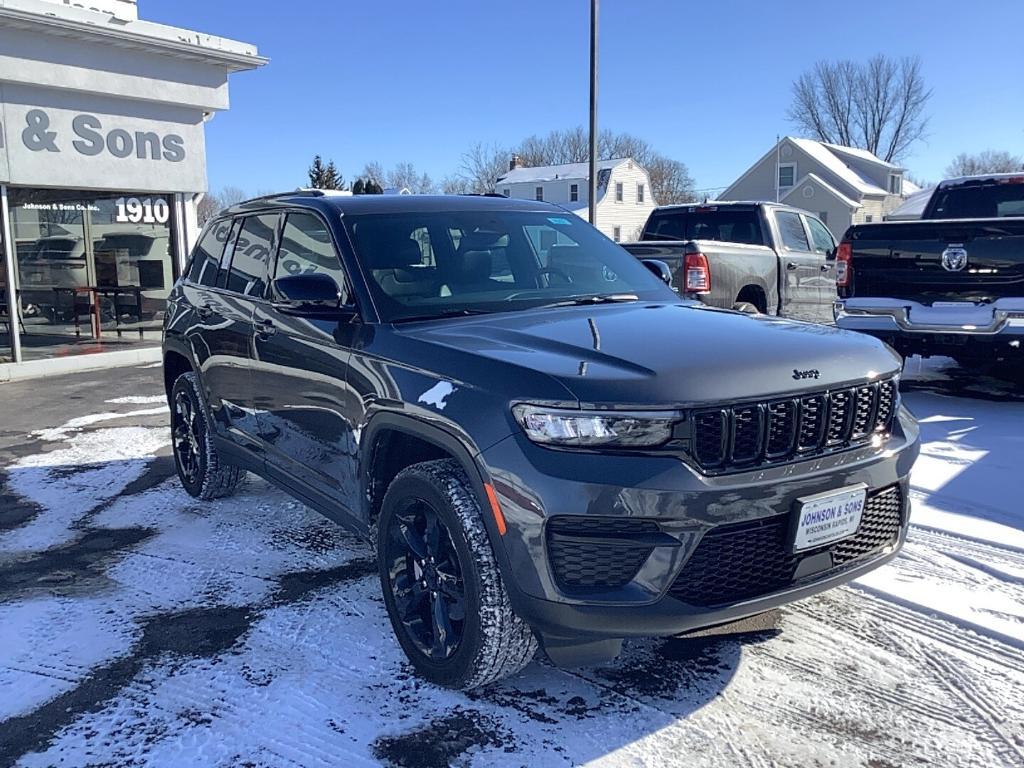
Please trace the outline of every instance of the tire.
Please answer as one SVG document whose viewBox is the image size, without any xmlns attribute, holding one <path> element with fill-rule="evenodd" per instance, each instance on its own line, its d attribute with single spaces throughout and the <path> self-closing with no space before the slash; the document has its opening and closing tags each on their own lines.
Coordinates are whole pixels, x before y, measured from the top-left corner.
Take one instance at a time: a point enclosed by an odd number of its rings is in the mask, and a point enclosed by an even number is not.
<svg viewBox="0 0 1024 768">
<path fill-rule="evenodd" d="M 201 393 L 197 376 L 193 371 L 181 374 L 175 381 L 171 393 L 171 422 L 173 454 L 179 478 L 186 491 L 193 497 L 206 500 L 229 496 L 233 494 L 244 478 L 245 471 L 224 461 L 216 449 L 212 439 L 209 419 Z"/>
<path fill-rule="evenodd" d="M 448 459 L 418 463 L 400 472 L 386 491 L 377 525 L 379 571 L 386 607 L 398 642 L 419 675 L 432 683 L 462 691 L 480 687 L 514 674 L 530 663 L 539 647 L 530 627 L 513 612 L 481 515 L 481 508 L 459 463 Z M 438 527 L 431 546 L 431 521 Z"/>
<path fill-rule="evenodd" d="M 752 303 L 744 301 L 738 301 L 733 304 L 732 309 L 736 311 L 751 314 L 761 314 L 760 309 Z"/>
</svg>

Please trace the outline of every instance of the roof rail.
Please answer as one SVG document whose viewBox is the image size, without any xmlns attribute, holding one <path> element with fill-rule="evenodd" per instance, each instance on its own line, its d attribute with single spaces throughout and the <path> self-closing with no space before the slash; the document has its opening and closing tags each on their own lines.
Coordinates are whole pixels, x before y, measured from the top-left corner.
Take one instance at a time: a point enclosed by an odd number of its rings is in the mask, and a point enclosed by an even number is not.
<svg viewBox="0 0 1024 768">
<path fill-rule="evenodd" d="M 292 191 L 279 192 L 263 195 L 248 199 L 241 202 L 252 202 L 279 198 L 284 197 L 325 197 L 343 194 L 341 190 L 333 190 L 309 188 L 299 188 Z"/>
<path fill-rule="evenodd" d="M 503 194 L 495 192 L 475 193 L 458 193 L 462 196 L 477 196 L 490 197 L 507 198 L 507 196 Z"/>
</svg>

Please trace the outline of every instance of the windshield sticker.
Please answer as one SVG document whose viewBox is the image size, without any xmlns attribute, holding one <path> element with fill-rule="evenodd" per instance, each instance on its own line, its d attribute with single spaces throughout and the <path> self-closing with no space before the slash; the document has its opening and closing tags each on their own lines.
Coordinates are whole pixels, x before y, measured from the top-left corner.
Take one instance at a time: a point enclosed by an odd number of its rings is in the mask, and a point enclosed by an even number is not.
<svg viewBox="0 0 1024 768">
<path fill-rule="evenodd" d="M 568 219 L 563 217 L 548 217 L 548 221 L 552 224 L 570 226 L 572 222 Z"/>
</svg>

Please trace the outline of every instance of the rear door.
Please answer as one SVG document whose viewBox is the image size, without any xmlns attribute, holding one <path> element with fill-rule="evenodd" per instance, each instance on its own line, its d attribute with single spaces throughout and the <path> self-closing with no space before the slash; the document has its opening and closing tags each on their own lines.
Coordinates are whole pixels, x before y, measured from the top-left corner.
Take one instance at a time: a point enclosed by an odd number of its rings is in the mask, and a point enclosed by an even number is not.
<svg viewBox="0 0 1024 768">
<path fill-rule="evenodd" d="M 818 219 L 810 215 L 804 216 L 813 251 L 820 258 L 816 280 L 817 284 L 818 303 L 814 310 L 816 322 L 829 323 L 833 322 L 834 317 L 832 308 L 837 297 L 837 293 L 834 261 L 829 258 L 836 246 L 834 238 L 826 226 Z"/>
<path fill-rule="evenodd" d="M 258 448 L 251 368 L 254 301 L 262 300 L 267 280 L 267 263 L 276 244 L 278 213 L 237 217 L 231 227 L 214 286 L 204 285 L 197 290 L 196 307 L 200 322 L 195 344 L 202 348 L 202 376 L 209 404 L 217 426 L 241 444 L 251 449 Z M 208 267 L 202 274 L 202 282 L 210 283 Z"/>
<path fill-rule="evenodd" d="M 780 262 L 780 290 L 783 315 L 791 318 L 812 321 L 818 320 L 819 286 L 821 279 L 821 266 L 825 260 L 824 256 L 815 253 L 812 249 L 802 216 L 794 211 L 776 210 L 774 215 L 778 236 L 778 251 Z"/>
<path fill-rule="evenodd" d="M 265 447 L 268 464 L 287 481 L 298 482 L 341 503 L 350 513 L 359 508 L 353 414 L 361 413 L 361 403 L 354 403 L 346 382 L 351 349 L 352 323 L 293 317 L 277 311 L 270 300 L 257 303 L 254 318 L 254 380 L 260 439 Z M 346 298 L 352 295 L 328 224 L 312 211 L 291 211 L 285 217 L 271 279 L 297 274 L 320 273 L 332 276 Z"/>
</svg>

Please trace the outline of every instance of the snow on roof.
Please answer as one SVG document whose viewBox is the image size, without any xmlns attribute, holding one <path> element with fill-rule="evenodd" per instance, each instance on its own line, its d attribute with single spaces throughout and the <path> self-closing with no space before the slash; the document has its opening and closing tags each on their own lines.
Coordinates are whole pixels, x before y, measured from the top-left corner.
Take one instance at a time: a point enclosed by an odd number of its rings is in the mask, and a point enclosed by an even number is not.
<svg viewBox="0 0 1024 768">
<path fill-rule="evenodd" d="M 918 192 L 922 189 L 919 185 L 904 177 L 902 184 L 902 192 L 904 199 Z"/>
<path fill-rule="evenodd" d="M 884 195 L 888 194 L 885 190 L 879 187 L 852 168 L 848 166 L 824 143 L 809 139 L 786 137 L 786 139 L 814 158 L 819 163 L 845 183 L 862 195 Z"/>
<path fill-rule="evenodd" d="M 507 184 L 534 182 L 542 182 L 566 179 L 587 179 L 589 175 L 589 162 L 532 167 L 522 167 L 511 170 L 502 176 L 498 178 L 497 182 Z M 628 161 L 629 157 L 597 161 L 597 167 L 599 171 L 613 168 Z"/>
<path fill-rule="evenodd" d="M 901 167 L 883 160 L 868 150 L 823 142 L 821 142 L 823 146 L 836 153 L 849 155 L 890 169 L 899 170 L 903 170 Z"/>
<path fill-rule="evenodd" d="M 861 203 L 854 200 L 843 194 L 815 173 L 808 173 L 798 181 L 788 193 L 782 197 L 781 202 L 792 196 L 807 181 L 811 181 L 825 189 L 847 206 L 854 209 L 862 207 Z M 793 201 L 786 204 L 805 209 L 807 207 L 799 202 L 795 197 Z"/>
<path fill-rule="evenodd" d="M 902 204 L 884 216 L 885 220 L 903 220 L 920 219 L 929 200 L 934 190 L 931 188 L 917 191 L 907 197 Z"/>
</svg>

